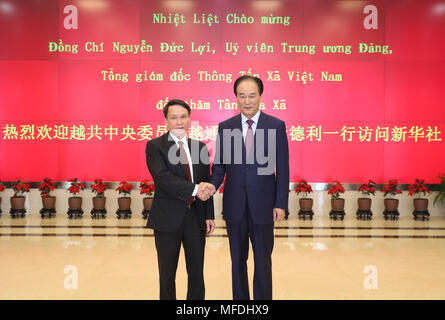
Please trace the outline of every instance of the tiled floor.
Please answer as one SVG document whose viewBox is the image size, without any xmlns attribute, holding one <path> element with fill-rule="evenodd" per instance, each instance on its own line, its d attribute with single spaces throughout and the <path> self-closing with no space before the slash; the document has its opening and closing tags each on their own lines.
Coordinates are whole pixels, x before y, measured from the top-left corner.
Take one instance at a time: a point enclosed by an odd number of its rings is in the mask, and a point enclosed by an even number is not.
<svg viewBox="0 0 445 320">
<path fill-rule="evenodd" d="M 273 273 L 274 299 L 445 299 L 445 217 L 432 217 L 430 221 L 415 221 L 410 217 L 402 217 L 397 221 L 387 221 L 378 215 L 371 221 L 357 221 L 354 216 L 346 216 L 345 221 L 332 221 L 327 217 L 315 217 L 313 221 L 304 221 L 290 215 L 289 220 L 277 223 L 275 227 L 275 245 L 273 255 Z M 20 219 L 11 219 L 7 213 L 0 218 L 0 299 L 158 299 L 158 280 L 157 261 L 152 230 L 144 228 L 145 222 L 139 214 L 128 220 L 117 220 L 113 214 L 102 220 L 92 220 L 88 214 L 79 220 L 68 220 L 65 214 L 58 214 L 55 219 L 41 219 L 39 215 L 33 215 Z M 218 218 L 215 233 L 207 239 L 205 267 L 206 299 L 231 299 L 231 265 L 224 221 Z M 177 276 L 177 297 L 184 300 L 186 293 L 186 273 L 182 251 Z M 253 263 L 251 253 L 248 263 L 250 282 L 253 276 Z"/>
</svg>

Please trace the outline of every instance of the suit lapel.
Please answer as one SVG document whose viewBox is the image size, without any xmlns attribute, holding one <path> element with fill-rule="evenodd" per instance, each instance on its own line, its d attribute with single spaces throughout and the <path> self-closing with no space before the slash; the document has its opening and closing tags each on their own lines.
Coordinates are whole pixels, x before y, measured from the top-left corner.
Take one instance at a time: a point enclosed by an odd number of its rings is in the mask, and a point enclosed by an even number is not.
<svg viewBox="0 0 445 320">
<path fill-rule="evenodd" d="M 241 113 L 239 113 L 234 119 L 234 123 L 233 128 L 241 130 L 242 133 L 242 122 Z"/>
<path fill-rule="evenodd" d="M 241 138 L 242 146 L 242 160 L 244 164 L 246 160 L 245 149 L 244 139 L 242 135 L 243 132 L 241 112 L 238 115 L 233 118 L 233 122 L 230 127 L 234 129 L 236 129 L 240 130 L 241 135 L 242 139 Z M 234 143 L 231 143 L 232 149 L 232 155 L 234 155 L 236 151 L 237 148 Z"/>
<path fill-rule="evenodd" d="M 180 156 L 179 149 L 177 145 L 173 139 L 169 139 L 169 132 L 167 132 L 164 136 L 164 146 L 166 147 L 167 159 L 168 157 L 168 153 L 170 149 L 171 148 L 175 148 L 176 155 L 181 159 Z M 180 162 L 175 165 L 178 169 L 178 173 L 180 172 L 182 173 L 182 177 L 188 180 L 187 170 L 184 164 Z"/>
<path fill-rule="evenodd" d="M 169 139 L 169 132 L 168 132 L 162 136 L 162 140 L 165 148 L 166 148 L 168 155 L 168 152 L 173 145 L 175 145 L 175 142 L 171 139 Z"/>
<path fill-rule="evenodd" d="M 190 138 L 188 138 L 188 146 L 192 162 L 193 172 L 193 180 L 195 184 L 198 180 L 198 173 L 199 163 L 199 159 L 200 151 L 197 155 L 194 149 L 192 153 L 192 139 Z M 198 141 L 194 141 L 194 143 L 199 143 Z"/>
<path fill-rule="evenodd" d="M 268 127 L 267 125 L 268 115 L 263 112 L 261 112 L 259 117 L 256 129 L 257 131 L 258 129 L 262 130 L 263 140 L 264 144 L 268 143 L 267 142 L 268 135 L 267 131 Z M 255 150 L 257 147 L 257 136 L 255 131 L 254 145 L 255 143 Z"/>
<path fill-rule="evenodd" d="M 265 113 L 261 111 L 260 114 L 257 125 L 256 129 L 263 129 L 263 130 L 267 128 L 266 124 L 268 117 Z"/>
</svg>

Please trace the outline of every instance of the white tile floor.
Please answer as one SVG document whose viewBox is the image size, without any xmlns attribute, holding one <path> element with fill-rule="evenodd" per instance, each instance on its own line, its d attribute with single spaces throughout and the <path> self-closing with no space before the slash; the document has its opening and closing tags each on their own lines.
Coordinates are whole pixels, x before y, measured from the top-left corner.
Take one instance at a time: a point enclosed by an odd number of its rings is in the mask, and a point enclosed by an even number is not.
<svg viewBox="0 0 445 320">
<path fill-rule="evenodd" d="M 371 221 L 358 221 L 351 214 L 342 221 L 332 221 L 327 217 L 315 217 L 313 221 L 303 221 L 294 216 L 276 224 L 273 258 L 273 273 L 274 299 L 445 299 L 445 217 L 432 217 L 430 221 L 415 221 L 410 217 L 402 217 L 397 221 L 385 221 L 379 214 Z M 158 299 L 158 277 L 156 253 L 151 230 L 143 228 L 146 223 L 139 214 L 128 220 L 118 220 L 111 213 L 105 220 L 92 220 L 88 214 L 79 220 L 68 220 L 65 214 L 58 214 L 55 219 L 41 219 L 39 215 L 33 214 L 21 219 L 11 219 L 5 211 L 0 219 L 0 299 Z M 207 239 L 205 267 L 206 299 L 231 299 L 231 265 L 224 221 L 217 217 L 215 234 Z M 180 300 L 185 298 L 187 279 L 182 251 L 177 276 L 177 296 Z M 248 262 L 250 282 L 253 276 L 253 263 L 251 254 Z"/>
</svg>

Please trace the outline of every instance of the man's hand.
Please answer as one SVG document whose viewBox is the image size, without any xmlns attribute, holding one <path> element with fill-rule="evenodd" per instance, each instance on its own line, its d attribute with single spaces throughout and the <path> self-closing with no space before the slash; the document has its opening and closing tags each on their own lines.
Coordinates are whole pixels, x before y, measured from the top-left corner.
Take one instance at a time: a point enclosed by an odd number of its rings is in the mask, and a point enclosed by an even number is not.
<svg viewBox="0 0 445 320">
<path fill-rule="evenodd" d="M 213 232 L 215 228 L 215 224 L 214 220 L 206 220 L 206 236 L 209 236 L 212 232 L 213 234 Z"/>
<path fill-rule="evenodd" d="M 275 208 L 274 207 L 273 212 L 274 221 L 280 221 L 284 219 L 285 215 L 285 210 L 280 208 Z"/>
<path fill-rule="evenodd" d="M 216 191 L 214 186 L 210 183 L 202 182 L 198 185 L 198 190 L 197 195 L 200 200 L 205 201 L 209 199 Z"/>
</svg>

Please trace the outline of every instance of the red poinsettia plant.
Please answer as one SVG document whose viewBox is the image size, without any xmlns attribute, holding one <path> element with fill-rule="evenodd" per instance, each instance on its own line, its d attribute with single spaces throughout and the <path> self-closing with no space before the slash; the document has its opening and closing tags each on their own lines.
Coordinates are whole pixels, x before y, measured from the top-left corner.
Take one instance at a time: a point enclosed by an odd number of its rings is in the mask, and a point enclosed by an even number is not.
<svg viewBox="0 0 445 320">
<path fill-rule="evenodd" d="M 141 181 L 139 187 L 141 191 L 140 190 L 140 194 L 144 194 L 148 196 L 149 197 L 153 197 L 155 189 L 155 187 L 154 183 L 149 181 L 149 180 L 146 179 Z"/>
<path fill-rule="evenodd" d="M 42 183 L 40 185 L 39 190 L 41 193 L 41 197 L 44 198 L 50 197 L 49 193 L 55 189 L 55 186 L 53 181 L 51 180 L 53 179 L 45 178 L 44 178 Z"/>
<path fill-rule="evenodd" d="M 328 194 L 331 194 L 333 199 L 338 199 L 340 198 L 340 194 L 345 192 L 345 190 L 341 183 L 338 181 L 334 181 L 334 185 L 332 186 L 328 192 Z"/>
<path fill-rule="evenodd" d="M 106 185 L 101 178 L 96 178 L 91 186 L 92 192 L 96 193 L 96 195 L 98 198 L 102 198 L 104 197 L 104 193 L 106 189 Z"/>
<path fill-rule="evenodd" d="M 0 182 L 0 192 L 3 192 L 5 189 L 6 188 L 4 184 Z"/>
<path fill-rule="evenodd" d="M 426 195 L 430 193 L 431 192 L 426 186 L 423 179 L 416 179 L 415 182 L 408 187 L 409 191 L 409 196 L 420 196 L 420 193 L 423 193 L 423 195 Z"/>
<path fill-rule="evenodd" d="M 370 195 L 375 196 L 376 188 L 376 184 L 373 180 L 369 180 L 368 183 L 364 183 L 360 185 L 359 190 L 363 195 Z"/>
<path fill-rule="evenodd" d="M 301 193 L 305 194 L 304 195 L 304 197 L 307 197 L 308 194 L 313 192 L 312 188 L 311 187 L 305 179 L 301 179 L 298 183 L 295 189 L 296 194 L 298 195 Z"/>
<path fill-rule="evenodd" d="M 19 178 L 13 183 L 14 197 L 17 197 L 19 193 L 24 193 L 29 192 L 30 184 L 30 183 L 21 182 L 23 181 L 21 180 L 23 179 Z"/>
<path fill-rule="evenodd" d="M 396 179 L 390 179 L 388 183 L 383 186 L 383 188 L 382 192 L 384 193 L 384 197 L 386 197 L 388 195 L 395 196 L 402 193 L 403 192 L 398 189 L 398 180 Z"/>
<path fill-rule="evenodd" d="M 69 182 L 71 182 L 71 184 L 69 188 L 68 187 L 68 191 L 74 195 L 75 195 L 86 188 L 86 183 L 82 182 L 79 182 L 77 178 L 74 178 L 69 180 Z"/>
<path fill-rule="evenodd" d="M 131 184 L 126 181 L 121 181 L 119 187 L 115 190 L 119 191 L 119 194 L 124 193 L 124 197 L 130 194 L 133 187 Z"/>
</svg>

